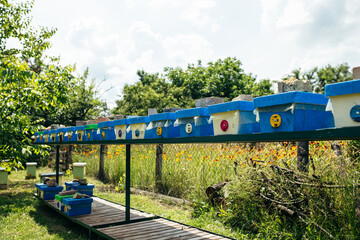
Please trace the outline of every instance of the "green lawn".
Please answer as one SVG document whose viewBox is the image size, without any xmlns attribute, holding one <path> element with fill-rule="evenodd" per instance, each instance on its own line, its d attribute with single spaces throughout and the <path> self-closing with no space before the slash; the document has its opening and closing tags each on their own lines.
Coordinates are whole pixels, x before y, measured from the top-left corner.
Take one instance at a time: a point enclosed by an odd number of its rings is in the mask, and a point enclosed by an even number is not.
<svg viewBox="0 0 360 240">
<path fill-rule="evenodd" d="M 35 189 L 35 184 L 39 180 L 25 180 L 26 171 L 12 172 L 9 176 L 9 182 L 8 189 L 0 191 L 0 239 L 86 239 L 88 231 L 81 227 L 75 225 L 48 207 L 33 196 Z M 232 231 L 219 222 L 214 220 L 215 212 L 208 212 L 196 218 L 192 218 L 192 210 L 190 206 L 173 204 L 168 201 L 151 197 L 139 195 L 131 195 L 131 207 L 170 219 L 228 236 L 236 238 L 242 238 L 241 234 Z M 93 178 L 88 178 L 88 182 L 94 183 L 96 187 L 93 194 L 106 199 L 123 204 L 125 197 L 123 193 L 118 193 L 108 190 L 104 190 L 105 185 Z M 45 172 L 52 172 L 47 168 L 37 169 L 37 174 Z M 64 181 L 68 181 L 72 180 L 72 176 L 65 176 Z"/>
</svg>

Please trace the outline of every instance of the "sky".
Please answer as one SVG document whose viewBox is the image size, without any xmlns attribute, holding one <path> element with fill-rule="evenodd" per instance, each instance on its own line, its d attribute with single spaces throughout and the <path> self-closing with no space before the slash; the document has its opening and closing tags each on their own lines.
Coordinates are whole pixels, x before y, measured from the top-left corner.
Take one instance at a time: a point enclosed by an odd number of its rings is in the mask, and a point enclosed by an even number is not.
<svg viewBox="0 0 360 240">
<path fill-rule="evenodd" d="M 190 63 L 196 63 L 200 59 L 204 64 L 228 57 L 235 57 L 241 61 L 244 72 L 256 75 L 258 80 L 263 79 L 279 80 L 294 69 L 299 68 L 306 71 L 315 66 L 335 65 L 346 63 L 352 68 L 360 65 L 360 2 L 356 0 L 101 0 L 64 0 L 58 1 L 36 0 L 31 14 L 33 18 L 33 25 L 58 28 L 57 32 L 51 41 L 53 47 L 48 51 L 49 55 L 60 56 L 62 65 L 76 64 L 77 75 L 89 68 L 89 77 L 99 82 L 106 79 L 100 86 L 102 96 L 111 108 L 115 106 L 115 100 L 120 99 L 123 86 L 138 81 L 136 71 L 142 69 L 148 72 L 162 72 L 165 67 L 185 67 Z M 104 91 L 112 86 L 109 92 Z"/>
</svg>

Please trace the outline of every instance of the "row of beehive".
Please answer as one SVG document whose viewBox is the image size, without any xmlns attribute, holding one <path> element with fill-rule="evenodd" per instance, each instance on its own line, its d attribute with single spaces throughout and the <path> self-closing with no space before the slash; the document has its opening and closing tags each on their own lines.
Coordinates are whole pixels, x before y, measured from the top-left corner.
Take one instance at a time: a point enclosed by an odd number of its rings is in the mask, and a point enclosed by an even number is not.
<svg viewBox="0 0 360 240">
<path fill-rule="evenodd" d="M 133 139 L 189 137 L 231 134 L 241 134 L 267 132 L 312 130 L 336 127 L 360 126 L 360 80 L 355 80 L 328 85 L 325 89 L 325 95 L 305 92 L 290 92 L 255 98 L 253 102 L 243 101 L 236 101 L 209 106 L 208 108 L 200 108 L 181 110 L 174 113 L 163 113 L 151 115 L 147 117 L 129 117 L 125 119 L 104 122 L 84 126 L 72 127 L 35 133 L 35 142 L 89 141 L 98 140 Z"/>
</svg>

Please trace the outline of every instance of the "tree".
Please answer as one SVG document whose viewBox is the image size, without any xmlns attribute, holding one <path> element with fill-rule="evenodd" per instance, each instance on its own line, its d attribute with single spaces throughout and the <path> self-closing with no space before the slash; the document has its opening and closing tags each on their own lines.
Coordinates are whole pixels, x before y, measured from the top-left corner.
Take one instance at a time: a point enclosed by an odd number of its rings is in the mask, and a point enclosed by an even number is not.
<svg viewBox="0 0 360 240">
<path fill-rule="evenodd" d="M 165 75 L 172 83 L 173 87 L 184 87 L 182 95 L 189 96 L 193 99 L 215 96 L 220 97 L 224 97 L 228 100 L 231 100 L 241 94 L 252 94 L 255 96 L 259 96 L 272 93 L 270 80 L 256 82 L 256 78 L 251 74 L 246 74 L 241 67 L 241 61 L 235 58 L 228 57 L 223 60 L 221 58 L 215 62 L 209 62 L 207 66 L 203 66 L 200 60 L 197 65 L 189 64 L 186 70 L 182 70 L 181 68 L 165 68 Z"/>
<path fill-rule="evenodd" d="M 115 101 L 117 105 L 113 111 L 115 113 L 120 113 L 126 115 L 147 115 L 148 108 L 156 108 L 159 112 L 165 107 L 170 106 L 177 106 L 174 103 L 174 99 L 171 93 L 171 85 L 165 81 L 165 79 L 161 78 L 158 73 L 150 74 L 143 71 L 138 71 L 137 73 L 140 81 L 132 85 L 125 85 L 123 92 L 123 99 Z"/>
<path fill-rule="evenodd" d="M 302 72 L 300 68 L 293 70 L 291 74 L 286 75 L 283 79 L 284 80 L 294 77 L 297 79 L 305 80 L 309 80 L 313 86 L 314 92 L 319 93 L 324 93 L 325 89 L 325 85 L 328 84 L 345 81 L 352 80 L 352 74 L 349 67 L 346 62 L 338 65 L 334 67 L 329 64 L 323 67 L 315 67 L 307 71 Z"/>
<path fill-rule="evenodd" d="M 251 74 L 246 74 L 241 67 L 241 62 L 235 58 L 227 58 L 223 60 L 221 59 L 215 62 L 209 62 L 207 66 L 203 66 L 200 60 L 197 64 L 189 64 L 186 69 L 165 67 L 163 76 L 158 73 L 150 74 L 143 71 L 138 71 L 139 81 L 132 85 L 124 85 L 122 100 L 116 101 L 117 105 L 112 113 L 121 113 L 125 115 L 147 115 L 147 108 L 156 108 L 160 113 L 163 108 L 172 107 L 188 108 L 195 107 L 195 99 L 214 96 L 227 98 L 225 100 L 230 100 L 241 94 L 252 94 L 255 96 L 259 96 L 273 93 L 271 89 L 271 84 L 270 80 L 263 80 L 256 83 L 256 78 Z"/>
<path fill-rule="evenodd" d="M 329 84 L 333 83 L 346 81 L 351 80 L 353 79 L 352 74 L 350 71 L 350 67 L 345 63 L 346 64 L 341 64 L 334 67 L 330 65 L 328 65 L 324 67 L 317 70 L 317 72 L 315 80 L 315 92 L 320 93 L 324 93 L 326 83 L 327 84 Z"/>
<path fill-rule="evenodd" d="M 68 92 L 68 100 L 63 107 L 59 109 L 55 112 L 54 121 L 65 125 L 74 126 L 76 125 L 76 121 L 81 120 L 86 120 L 93 119 L 97 117 L 102 115 L 106 115 L 108 110 L 106 102 L 100 99 L 98 87 L 102 84 L 100 83 L 97 87 L 93 78 L 89 83 L 88 76 L 90 70 L 86 69 L 83 74 L 76 78 L 76 81 L 72 85 Z"/>
<path fill-rule="evenodd" d="M 35 28 L 31 27 L 31 18 L 29 14 L 33 5 L 33 1 L 13 4 L 5 0 L 0 0 L 0 20 L 1 24 L 0 33 L 0 159 L 9 159 L 15 166 L 20 160 L 24 162 L 31 156 L 43 154 L 44 147 L 31 144 L 31 136 L 44 125 L 48 126 L 59 121 L 70 122 L 78 118 L 84 118 L 84 115 L 74 116 L 73 110 L 87 108 L 85 117 L 98 113 L 100 106 L 104 106 L 104 103 L 95 97 L 96 93 L 93 82 L 87 86 L 87 71 L 78 78 L 73 77 L 74 66 L 61 66 L 58 58 L 45 56 L 45 52 L 50 46 L 49 40 L 57 30 L 43 27 Z M 20 47 L 9 47 L 9 41 L 18 41 Z M 87 106 L 78 106 L 86 102 Z"/>
</svg>

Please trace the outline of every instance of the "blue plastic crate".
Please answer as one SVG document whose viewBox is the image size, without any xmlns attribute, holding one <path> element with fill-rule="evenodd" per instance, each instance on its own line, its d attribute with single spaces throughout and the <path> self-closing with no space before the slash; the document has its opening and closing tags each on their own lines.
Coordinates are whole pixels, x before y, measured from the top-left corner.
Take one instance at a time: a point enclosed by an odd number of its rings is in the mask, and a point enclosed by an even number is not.
<svg viewBox="0 0 360 240">
<path fill-rule="evenodd" d="M 333 127 L 334 123 L 332 113 L 326 111 L 326 107 L 328 100 L 325 95 L 305 92 L 289 92 L 255 98 L 254 101 L 260 124 L 261 132 L 296 131 L 313 130 Z"/>
<path fill-rule="evenodd" d="M 83 198 L 79 199 L 69 198 L 65 198 L 63 199 L 62 200 L 62 204 L 64 204 L 64 213 L 65 213 L 69 216 L 74 216 L 86 214 L 91 214 L 91 205 L 93 201 L 93 199 L 91 198 Z"/>
<path fill-rule="evenodd" d="M 58 185 L 55 187 L 49 187 L 45 184 L 41 183 L 36 183 L 37 192 L 37 196 L 42 199 L 47 200 L 52 200 L 54 199 L 56 194 L 57 194 L 63 190 L 63 187 L 59 185 Z"/>
<path fill-rule="evenodd" d="M 129 127 L 129 119 L 118 119 L 120 120 L 115 120 L 113 121 L 114 125 L 115 137 L 117 139 L 131 139 L 132 137 L 132 133 L 130 128 Z"/>
<path fill-rule="evenodd" d="M 72 190 L 73 188 L 73 186 L 81 185 L 78 183 L 80 182 L 65 182 L 65 185 L 66 191 Z"/>
<path fill-rule="evenodd" d="M 100 137 L 99 135 L 100 140 L 115 140 L 114 124 L 113 121 L 106 121 L 98 123 L 98 127 L 100 131 Z"/>
<path fill-rule="evenodd" d="M 150 135 L 148 130 L 147 132 L 146 129 L 150 121 L 149 117 L 133 117 L 129 119 L 130 128 L 132 132 L 132 139 L 146 139 L 151 137 L 151 133 Z"/>
<path fill-rule="evenodd" d="M 75 190 L 80 193 L 90 195 L 88 196 L 93 196 L 93 194 L 94 184 L 80 185 L 81 184 L 77 185 L 73 185 L 72 188 L 74 190 Z"/>
<path fill-rule="evenodd" d="M 349 127 L 360 126 L 360 79 L 356 80 L 331 84 L 325 86 L 325 96 L 329 98 L 328 109 L 333 113 L 335 125 L 337 128 L 344 127 Z"/>
<path fill-rule="evenodd" d="M 260 128 L 259 123 L 256 122 L 256 117 L 253 112 L 254 110 L 254 103 L 249 101 L 234 101 L 220 104 L 212 105 L 208 107 L 211 118 L 213 123 L 214 135 L 238 134 L 242 134 L 253 133 L 259 132 Z"/>
<path fill-rule="evenodd" d="M 180 137 L 187 137 L 210 136 L 214 136 L 213 124 L 210 120 L 210 116 L 208 112 L 208 108 L 195 108 L 193 109 L 189 109 L 177 111 L 175 114 L 177 119 L 175 125 L 179 125 L 180 129 Z"/>
<path fill-rule="evenodd" d="M 148 133 L 149 138 L 172 138 L 179 137 L 180 135 L 180 130 L 178 126 L 174 126 L 174 123 L 176 119 L 175 113 L 170 112 L 167 112 L 163 113 L 150 115 L 149 120 L 150 118 L 150 123 L 146 129 Z"/>
<path fill-rule="evenodd" d="M 85 127 L 83 126 L 76 126 L 76 130 L 77 140 L 75 141 L 86 141 Z"/>
</svg>

